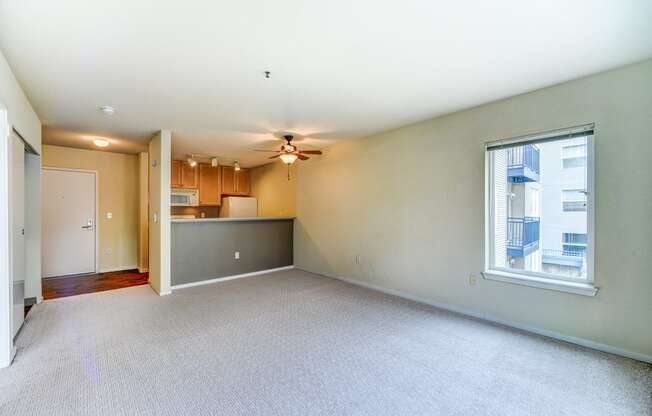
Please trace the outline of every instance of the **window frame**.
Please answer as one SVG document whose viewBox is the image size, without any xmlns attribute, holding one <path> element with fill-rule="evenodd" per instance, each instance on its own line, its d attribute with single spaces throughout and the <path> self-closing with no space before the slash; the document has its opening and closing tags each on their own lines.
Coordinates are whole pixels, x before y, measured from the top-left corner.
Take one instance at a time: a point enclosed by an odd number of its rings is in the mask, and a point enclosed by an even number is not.
<svg viewBox="0 0 652 416">
<path fill-rule="evenodd" d="M 493 192 L 494 172 L 492 150 L 485 148 L 485 228 L 484 232 L 485 254 L 484 268 L 482 275 L 485 279 L 577 294 L 589 296 L 595 296 L 598 290 L 594 283 L 595 279 L 594 268 L 595 226 L 594 222 L 595 216 L 595 143 L 596 133 L 592 123 L 588 125 L 550 131 L 503 140 L 507 143 L 512 144 L 530 142 L 539 138 L 561 136 L 566 131 L 571 131 L 590 127 L 594 134 L 586 136 L 586 190 L 587 240 L 586 251 L 587 273 L 586 278 L 578 278 L 547 273 L 496 267 L 492 266 L 492 259 L 494 259 L 494 244 L 493 209 L 495 197 Z"/>
</svg>

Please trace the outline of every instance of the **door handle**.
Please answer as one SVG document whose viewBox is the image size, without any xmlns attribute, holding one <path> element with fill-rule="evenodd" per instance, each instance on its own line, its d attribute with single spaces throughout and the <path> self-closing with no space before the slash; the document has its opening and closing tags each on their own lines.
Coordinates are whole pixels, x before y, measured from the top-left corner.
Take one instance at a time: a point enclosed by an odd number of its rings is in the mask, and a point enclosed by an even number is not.
<svg viewBox="0 0 652 416">
<path fill-rule="evenodd" d="M 82 229 L 91 229 L 92 227 L 92 225 L 84 225 L 86 226 L 81 226 Z"/>
</svg>

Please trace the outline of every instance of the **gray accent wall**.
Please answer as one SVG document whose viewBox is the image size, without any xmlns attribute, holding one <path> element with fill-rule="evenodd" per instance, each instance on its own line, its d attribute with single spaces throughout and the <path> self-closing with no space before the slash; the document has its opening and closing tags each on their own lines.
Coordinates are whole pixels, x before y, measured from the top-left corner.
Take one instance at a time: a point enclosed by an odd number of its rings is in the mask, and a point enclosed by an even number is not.
<svg viewBox="0 0 652 416">
<path fill-rule="evenodd" d="M 173 286 L 241 274 L 293 265 L 293 219 L 271 219 L 233 222 L 171 222 L 171 278 Z M 236 260 L 234 256 L 235 251 L 240 251 L 240 259 Z"/>
</svg>

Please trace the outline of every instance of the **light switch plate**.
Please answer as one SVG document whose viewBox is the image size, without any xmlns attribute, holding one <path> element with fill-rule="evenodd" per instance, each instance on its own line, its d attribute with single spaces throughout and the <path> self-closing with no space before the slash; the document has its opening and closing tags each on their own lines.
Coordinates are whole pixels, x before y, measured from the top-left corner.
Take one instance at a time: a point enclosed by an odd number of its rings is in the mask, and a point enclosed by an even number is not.
<svg viewBox="0 0 652 416">
<path fill-rule="evenodd" d="M 106 218 L 108 219 L 112 219 L 112 212 L 107 212 L 106 214 Z"/>
<path fill-rule="evenodd" d="M 240 258 L 240 253 L 241 252 L 237 251 L 234 254 L 234 258 L 237 260 L 241 259 Z"/>
</svg>

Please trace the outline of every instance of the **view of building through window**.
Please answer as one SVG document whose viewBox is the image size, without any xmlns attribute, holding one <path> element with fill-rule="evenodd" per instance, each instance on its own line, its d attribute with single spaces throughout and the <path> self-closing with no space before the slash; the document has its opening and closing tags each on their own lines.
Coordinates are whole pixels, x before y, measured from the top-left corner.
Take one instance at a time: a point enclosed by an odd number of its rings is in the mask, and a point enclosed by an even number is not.
<svg viewBox="0 0 652 416">
<path fill-rule="evenodd" d="M 587 278 L 587 249 L 587 136 L 505 148 L 491 151 L 493 205 L 492 216 L 494 244 L 493 251 L 493 267 L 546 273 L 568 277 Z"/>
</svg>

